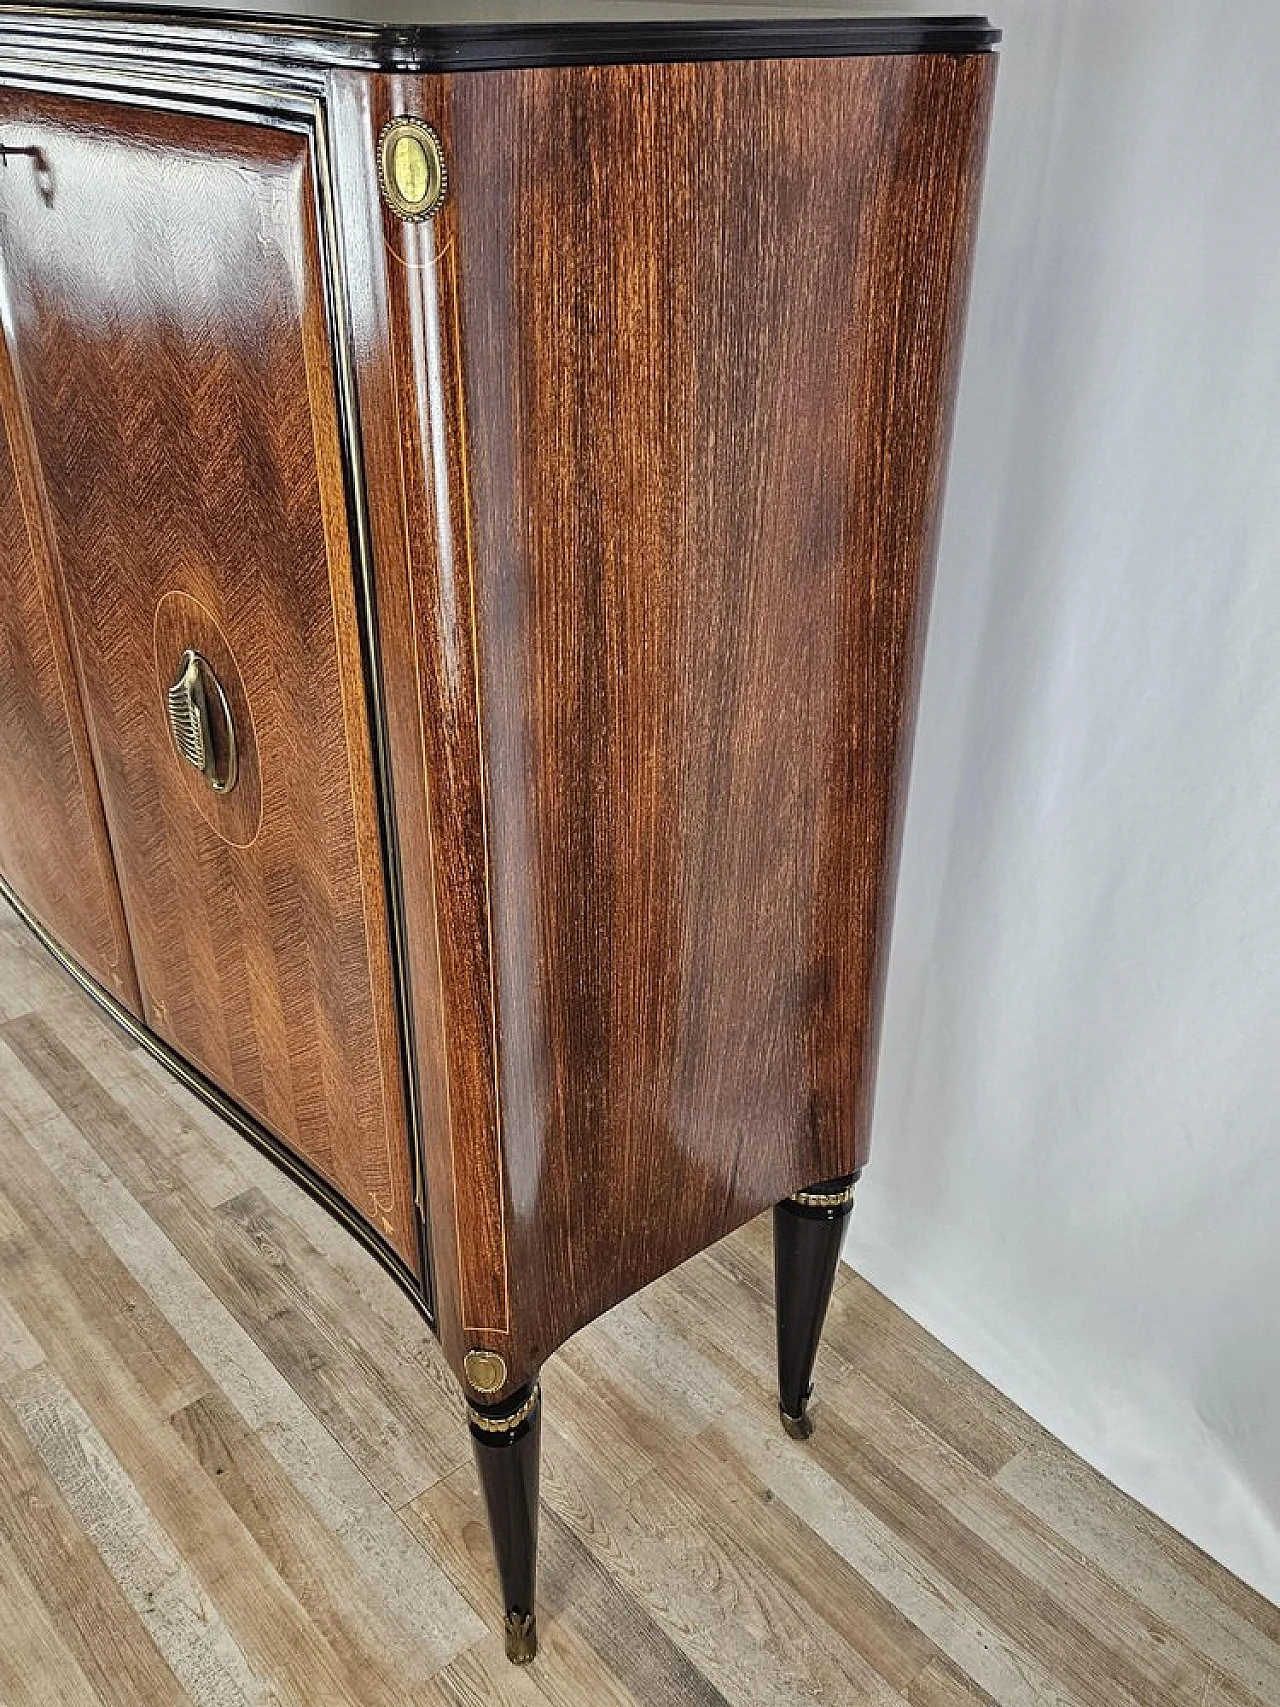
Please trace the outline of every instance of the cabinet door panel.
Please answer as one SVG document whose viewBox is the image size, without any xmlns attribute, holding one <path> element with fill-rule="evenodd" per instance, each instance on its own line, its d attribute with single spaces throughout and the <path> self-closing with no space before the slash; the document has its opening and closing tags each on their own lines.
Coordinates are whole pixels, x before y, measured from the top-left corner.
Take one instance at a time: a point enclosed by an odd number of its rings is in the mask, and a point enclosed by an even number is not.
<svg viewBox="0 0 1280 1707">
<path fill-rule="evenodd" d="M 33 465 L 7 348 L 0 347 L 0 674 L 0 873 L 41 924 L 94 976 L 135 1013 L 140 1002 L 119 897 L 43 525 L 40 484 Z"/>
<path fill-rule="evenodd" d="M 301 129 L 7 90 L 0 106 L 4 133 L 43 151 L 45 173 L 9 171 L 0 196 L 17 355 L 45 477 L 71 621 L 149 1024 L 322 1173 L 414 1267 L 416 1240 L 373 772 L 308 135 Z M 235 789 L 217 795 L 180 754 L 169 729 L 166 695 L 188 647 L 203 653 L 225 694 L 240 761 Z"/>
</svg>

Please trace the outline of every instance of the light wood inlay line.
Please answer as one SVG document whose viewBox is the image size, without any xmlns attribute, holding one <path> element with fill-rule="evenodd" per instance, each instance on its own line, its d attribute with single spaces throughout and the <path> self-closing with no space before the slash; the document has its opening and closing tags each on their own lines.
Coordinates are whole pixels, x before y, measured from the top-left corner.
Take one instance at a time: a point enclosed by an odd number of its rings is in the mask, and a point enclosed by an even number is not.
<svg viewBox="0 0 1280 1707">
<path fill-rule="evenodd" d="M 1266 1707 L 1280 1699 L 1280 1612 L 1092 1472 L 850 1271 L 838 1283 L 818 1371 L 818 1432 L 805 1446 L 783 1437 L 774 1416 L 768 1222 L 755 1222 L 583 1330 L 543 1371 L 546 1448 L 539 1660 L 512 1674 L 494 1630 L 488 1541 L 451 1375 L 409 1302 L 333 1221 L 95 1010 L 6 908 L 0 912 L 0 1090 L 0 1702 L 78 1707 L 241 1707 L 246 1701 L 355 1707 L 511 1702 L 516 1707 L 773 1707 L 784 1699 L 909 1707 Z"/>
</svg>

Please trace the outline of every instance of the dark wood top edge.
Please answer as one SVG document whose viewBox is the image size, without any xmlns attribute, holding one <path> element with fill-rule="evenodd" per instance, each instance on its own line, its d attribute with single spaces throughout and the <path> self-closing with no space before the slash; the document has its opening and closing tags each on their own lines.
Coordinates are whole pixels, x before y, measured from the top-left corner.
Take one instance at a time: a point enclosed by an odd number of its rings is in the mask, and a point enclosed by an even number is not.
<svg viewBox="0 0 1280 1707">
<path fill-rule="evenodd" d="M 428 56 L 423 69 L 456 71 L 581 64 L 662 63 L 712 60 L 987 52 L 999 41 L 999 33 L 983 19 L 906 19 L 870 18 L 857 20 L 727 21 L 720 23 L 628 23 L 561 26 L 480 26 L 407 32 L 399 42 L 379 44 L 392 53 Z"/>
<path fill-rule="evenodd" d="M 149 6 L 0 6 L 0 47 L 47 48 L 79 59 L 146 46 L 159 58 L 218 63 L 259 59 L 305 65 L 357 65 L 377 70 L 431 73 L 592 64 L 661 63 L 718 60 L 989 52 L 1002 36 L 984 16 L 815 18 L 395 26 L 381 27 L 225 11 Z"/>
</svg>

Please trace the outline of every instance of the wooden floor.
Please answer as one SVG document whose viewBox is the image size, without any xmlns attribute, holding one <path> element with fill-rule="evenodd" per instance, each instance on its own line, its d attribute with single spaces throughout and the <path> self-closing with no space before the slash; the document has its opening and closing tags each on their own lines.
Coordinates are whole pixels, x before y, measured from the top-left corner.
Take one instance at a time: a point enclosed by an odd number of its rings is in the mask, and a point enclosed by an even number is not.
<svg viewBox="0 0 1280 1707">
<path fill-rule="evenodd" d="M 1273 1707 L 1280 1701 L 1280 1613 L 1099 1478 L 849 1271 L 839 1284 L 819 1368 L 818 1434 L 805 1446 L 784 1438 L 774 1416 L 768 1225 L 754 1225 L 584 1331 L 546 1370 L 540 1657 L 527 1671 L 508 1668 L 495 1627 L 496 1601 L 460 1399 L 428 1333 L 395 1287 L 349 1237 L 104 1019 L 0 907 L 0 1707 L 270 1707 L 391 1707 L 395 1704 L 841 1704 Z"/>
</svg>

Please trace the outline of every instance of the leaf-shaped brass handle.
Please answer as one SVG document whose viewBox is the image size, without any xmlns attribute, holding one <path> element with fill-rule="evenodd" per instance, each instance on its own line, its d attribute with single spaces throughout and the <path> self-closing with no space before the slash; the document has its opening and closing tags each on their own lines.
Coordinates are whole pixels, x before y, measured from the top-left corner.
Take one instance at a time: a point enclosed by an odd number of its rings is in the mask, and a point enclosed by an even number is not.
<svg viewBox="0 0 1280 1707">
<path fill-rule="evenodd" d="M 235 787 L 238 771 L 237 744 L 230 708 L 224 691 L 206 657 L 189 647 L 179 660 L 178 675 L 167 693 L 168 720 L 177 751 L 203 778 L 214 792 L 225 794 Z"/>
</svg>

